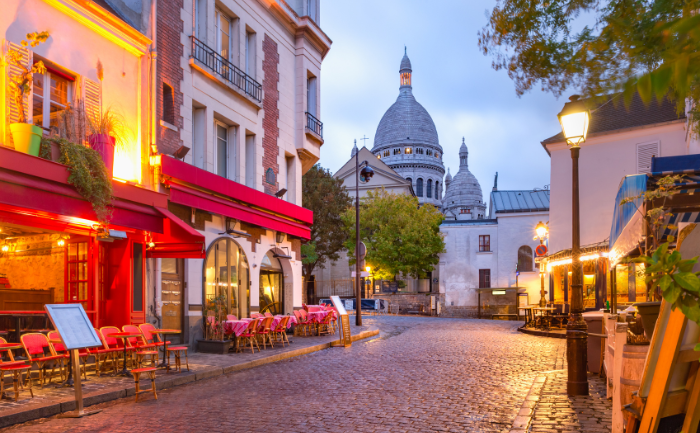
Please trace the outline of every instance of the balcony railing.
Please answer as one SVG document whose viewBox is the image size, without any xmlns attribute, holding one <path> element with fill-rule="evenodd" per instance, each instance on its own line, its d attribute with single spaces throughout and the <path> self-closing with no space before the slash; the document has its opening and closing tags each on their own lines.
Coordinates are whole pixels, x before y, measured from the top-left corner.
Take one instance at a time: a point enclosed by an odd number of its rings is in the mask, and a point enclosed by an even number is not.
<svg viewBox="0 0 700 433">
<path fill-rule="evenodd" d="M 306 127 L 310 130 L 315 133 L 321 137 L 323 137 L 323 123 L 312 115 L 312 113 L 306 112 L 307 119 L 307 123 Z"/>
<path fill-rule="evenodd" d="M 225 80 L 243 91 L 256 101 L 261 102 L 262 98 L 262 85 L 256 81 L 204 43 L 191 35 L 192 43 L 192 57 L 198 61 L 205 65 Z"/>
</svg>

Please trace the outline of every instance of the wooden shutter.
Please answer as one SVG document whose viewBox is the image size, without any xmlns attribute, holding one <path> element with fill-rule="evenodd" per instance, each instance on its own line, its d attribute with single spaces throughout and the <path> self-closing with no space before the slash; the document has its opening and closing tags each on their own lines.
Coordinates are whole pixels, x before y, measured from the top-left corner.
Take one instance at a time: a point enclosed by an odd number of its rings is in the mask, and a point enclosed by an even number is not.
<svg viewBox="0 0 700 433">
<path fill-rule="evenodd" d="M 652 143 L 643 143 L 637 144 L 637 173 L 651 173 L 651 166 L 652 158 L 660 156 L 659 142 L 654 142 Z"/>
<path fill-rule="evenodd" d="M 10 147 L 14 147 L 9 127 L 9 124 L 20 122 L 20 108 L 16 102 L 15 97 L 16 93 L 11 81 L 12 78 L 22 74 L 24 72 L 17 66 L 7 63 L 6 69 L 7 73 L 6 81 L 7 85 L 6 96 L 6 101 L 5 101 L 7 113 L 5 121 L 6 125 L 5 129 L 6 133 L 5 143 Z M 31 68 L 32 62 L 32 53 L 28 50 L 20 45 L 7 41 L 5 53 L 12 51 L 20 52 L 22 55 L 23 64 L 27 69 Z M 30 100 L 29 95 L 25 95 L 24 104 L 26 109 L 25 114 L 29 119 L 29 105 Z"/>
<path fill-rule="evenodd" d="M 101 82 L 91 80 L 87 78 L 83 78 L 83 103 L 86 116 L 95 121 L 99 119 L 101 112 Z"/>
</svg>

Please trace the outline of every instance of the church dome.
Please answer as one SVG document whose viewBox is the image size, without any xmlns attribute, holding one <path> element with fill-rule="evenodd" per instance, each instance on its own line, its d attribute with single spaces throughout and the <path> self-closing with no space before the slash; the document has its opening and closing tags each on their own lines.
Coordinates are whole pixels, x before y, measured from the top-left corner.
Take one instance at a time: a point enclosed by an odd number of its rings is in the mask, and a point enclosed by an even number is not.
<svg viewBox="0 0 700 433">
<path fill-rule="evenodd" d="M 481 187 L 477 179 L 468 169 L 468 150 L 463 138 L 459 153 L 460 161 L 460 167 L 458 173 L 454 175 L 448 184 L 444 197 L 442 205 L 443 212 L 447 213 L 449 211 L 456 216 L 457 219 L 474 219 L 485 218 L 486 206 L 483 200 L 483 196 Z"/>
</svg>

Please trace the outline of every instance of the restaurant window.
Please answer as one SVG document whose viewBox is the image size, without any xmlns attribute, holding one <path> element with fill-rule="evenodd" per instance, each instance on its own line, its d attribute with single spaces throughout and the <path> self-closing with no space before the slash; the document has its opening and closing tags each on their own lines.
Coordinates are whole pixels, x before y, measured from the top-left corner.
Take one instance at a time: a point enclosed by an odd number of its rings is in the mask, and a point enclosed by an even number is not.
<svg viewBox="0 0 700 433">
<path fill-rule="evenodd" d="M 584 308 L 596 308 L 596 260 L 587 260 L 582 263 L 583 279 L 583 296 Z"/>
<path fill-rule="evenodd" d="M 106 300 L 106 293 L 107 271 L 107 253 L 106 248 L 101 242 L 98 247 L 98 288 L 99 296 L 101 300 Z"/>
<path fill-rule="evenodd" d="M 83 307 L 87 310 L 89 309 L 87 304 L 88 300 L 88 242 L 72 242 L 68 244 L 66 259 L 66 265 L 67 269 L 66 278 L 66 291 L 65 302 L 70 303 L 83 303 Z"/>
<path fill-rule="evenodd" d="M 490 280 L 490 269 L 480 269 L 479 272 L 479 288 L 489 288 L 491 287 Z"/>
<path fill-rule="evenodd" d="M 532 247 L 524 245 L 519 248 L 518 253 L 518 271 L 523 272 L 533 272 L 533 258 Z"/>
<path fill-rule="evenodd" d="M 144 283 L 143 264 L 143 244 L 139 243 L 134 243 L 133 246 L 133 312 L 139 312 L 143 311 L 143 287 Z"/>
<path fill-rule="evenodd" d="M 617 265 L 615 274 L 616 280 L 616 284 L 617 304 L 622 307 L 628 306 L 636 302 L 646 300 L 646 288 L 643 265 L 639 264 Z"/>
<path fill-rule="evenodd" d="M 205 316 L 212 303 L 217 298 L 223 302 L 225 313 L 245 317 L 249 316 L 249 271 L 247 259 L 244 252 L 236 242 L 229 238 L 220 238 L 210 245 L 204 264 L 203 287 L 205 307 Z"/>
<path fill-rule="evenodd" d="M 479 252 L 490 252 L 490 235 L 479 235 Z"/>
<path fill-rule="evenodd" d="M 284 313 L 284 295 L 283 291 L 284 285 L 284 278 L 281 264 L 279 259 L 275 257 L 273 251 L 268 251 L 263 257 L 261 265 L 260 276 L 259 303 L 260 313 L 269 312 L 274 315 Z"/>
<path fill-rule="evenodd" d="M 43 74 L 35 73 L 33 77 L 32 107 L 33 123 L 38 126 L 45 128 L 49 128 L 52 126 L 58 126 L 59 116 L 67 107 L 72 97 L 72 83 L 74 79 L 64 74 L 53 68 L 47 67 L 47 71 Z"/>
</svg>

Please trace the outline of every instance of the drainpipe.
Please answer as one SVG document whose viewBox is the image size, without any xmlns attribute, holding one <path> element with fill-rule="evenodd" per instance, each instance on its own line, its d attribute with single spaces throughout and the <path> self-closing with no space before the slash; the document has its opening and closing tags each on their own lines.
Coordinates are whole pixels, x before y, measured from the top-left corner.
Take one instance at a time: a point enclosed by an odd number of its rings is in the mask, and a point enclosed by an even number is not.
<svg viewBox="0 0 700 433">
<path fill-rule="evenodd" d="M 157 41 L 157 0 L 151 0 L 151 37 L 152 41 L 150 53 L 151 57 L 151 91 L 150 104 L 151 124 L 150 133 L 151 137 L 149 153 L 154 156 L 157 152 L 156 134 L 157 128 Z M 160 165 L 152 165 L 154 179 L 153 180 L 154 190 L 160 193 Z"/>
</svg>

